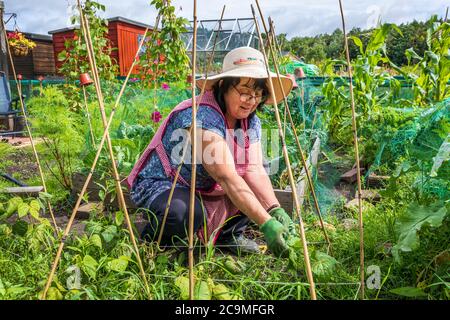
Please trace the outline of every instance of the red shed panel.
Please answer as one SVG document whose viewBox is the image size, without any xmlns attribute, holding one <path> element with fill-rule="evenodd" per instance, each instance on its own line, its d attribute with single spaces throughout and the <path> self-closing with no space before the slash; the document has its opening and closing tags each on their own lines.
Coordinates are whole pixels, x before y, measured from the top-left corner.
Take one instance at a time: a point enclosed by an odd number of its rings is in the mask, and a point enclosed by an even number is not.
<svg viewBox="0 0 450 320">
<path fill-rule="evenodd" d="M 63 65 L 63 61 L 59 61 L 58 57 L 59 53 L 65 50 L 65 41 L 69 39 L 73 39 L 75 35 L 75 30 L 73 29 L 71 30 L 70 30 L 58 33 L 55 33 L 51 36 L 53 36 L 53 45 L 55 61 L 56 68 L 57 72 L 62 65 Z"/>
<path fill-rule="evenodd" d="M 132 64 L 137 50 L 139 46 L 139 36 L 144 36 L 145 29 L 143 28 L 133 27 L 119 22 L 117 30 L 118 34 L 118 48 L 120 71 L 120 76 L 126 76 Z M 138 71 L 136 66 L 131 73 L 136 74 Z"/>
<path fill-rule="evenodd" d="M 116 17 L 108 19 L 108 37 L 111 42 L 111 46 L 113 49 L 111 53 L 112 60 L 119 65 L 119 76 L 126 76 L 131 66 L 139 44 L 139 36 L 144 34 L 146 27 L 151 31 L 153 27 L 121 17 Z M 57 59 L 59 53 L 65 49 L 64 43 L 66 39 L 74 39 L 74 28 L 67 28 L 48 32 L 53 35 L 53 45 L 56 64 L 56 68 L 59 69 L 63 63 Z M 137 74 L 137 68 L 135 67 L 132 72 Z"/>
</svg>

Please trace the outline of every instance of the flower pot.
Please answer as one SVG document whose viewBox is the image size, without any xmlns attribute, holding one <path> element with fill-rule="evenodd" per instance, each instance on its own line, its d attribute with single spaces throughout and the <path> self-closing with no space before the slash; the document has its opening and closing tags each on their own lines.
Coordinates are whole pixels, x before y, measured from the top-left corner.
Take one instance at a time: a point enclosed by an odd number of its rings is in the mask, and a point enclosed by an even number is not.
<svg viewBox="0 0 450 320">
<path fill-rule="evenodd" d="M 79 79 L 80 81 L 80 85 L 83 86 L 87 86 L 93 83 L 93 80 L 91 79 L 89 74 L 88 73 L 85 73 L 81 74 Z"/>
<path fill-rule="evenodd" d="M 20 57 L 27 56 L 29 53 L 29 48 L 26 46 L 10 46 L 12 52 L 14 56 Z"/>
</svg>

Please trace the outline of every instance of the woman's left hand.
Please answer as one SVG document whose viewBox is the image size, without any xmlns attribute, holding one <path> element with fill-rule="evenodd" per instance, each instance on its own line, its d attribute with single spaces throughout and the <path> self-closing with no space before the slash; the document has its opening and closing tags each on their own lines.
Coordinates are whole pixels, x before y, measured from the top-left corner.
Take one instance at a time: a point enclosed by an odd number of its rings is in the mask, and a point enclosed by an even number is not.
<svg viewBox="0 0 450 320">
<path fill-rule="evenodd" d="M 294 235 L 292 236 L 297 236 L 295 228 L 295 226 L 292 220 L 283 208 L 279 207 L 273 209 L 269 211 L 269 214 L 278 221 L 285 227 L 289 230 L 289 234 Z"/>
</svg>

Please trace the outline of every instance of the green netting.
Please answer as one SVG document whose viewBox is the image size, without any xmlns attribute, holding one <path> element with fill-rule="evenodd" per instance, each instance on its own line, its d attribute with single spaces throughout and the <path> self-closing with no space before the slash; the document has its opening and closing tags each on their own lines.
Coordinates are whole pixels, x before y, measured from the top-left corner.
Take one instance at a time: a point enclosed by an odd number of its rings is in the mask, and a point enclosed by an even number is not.
<svg viewBox="0 0 450 320">
<path fill-rule="evenodd" d="M 288 98 L 290 108 L 301 144 L 308 156 L 316 137 L 321 139 L 321 151 L 318 167 L 313 170 L 314 181 L 320 207 L 324 215 L 331 213 L 345 201 L 342 195 L 342 190 L 338 190 L 340 175 L 351 167 L 353 163 L 342 164 L 343 156 L 340 147 L 329 142 L 328 124 L 325 116 L 327 111 L 323 106 L 324 98 L 322 92 L 322 87 L 326 77 L 309 77 L 297 81 L 298 87 L 291 92 Z M 386 107 L 386 112 L 393 112 L 408 120 L 403 124 L 392 129 L 380 127 L 374 135 L 368 138 L 372 139 L 379 150 L 372 150 L 376 155 L 368 173 L 388 165 L 393 172 L 402 158 L 412 157 L 422 161 L 425 174 L 429 175 L 433 162 L 448 132 L 449 114 L 449 99 L 426 109 L 402 108 L 393 103 Z M 114 148 L 118 155 L 119 170 L 126 175 L 160 124 L 151 121 L 152 111 L 159 110 L 164 118 L 179 102 L 190 97 L 191 92 L 182 84 L 170 84 L 170 89 L 142 89 L 139 83 L 132 82 L 128 84 L 110 130 Z M 91 85 L 88 89 L 89 108 L 92 114 L 92 119 L 96 138 L 102 135 L 102 126 L 94 89 Z M 301 163 L 291 128 L 286 126 L 286 139 L 290 156 L 297 175 L 301 169 Z M 108 115 L 120 90 L 121 81 L 113 84 L 102 82 Z M 285 164 L 280 150 L 280 155 L 272 155 L 269 161 L 280 161 L 280 173 L 270 177 L 275 187 L 284 189 L 288 185 L 284 170 Z M 444 197 L 449 188 L 440 181 L 427 179 L 426 183 L 420 181 L 423 190 Z M 84 123 L 86 146 L 83 156 L 87 168 L 96 150 L 89 143 L 89 133 L 87 123 Z M 39 81 L 24 81 L 21 86 L 28 98 L 39 94 Z M 412 87 L 402 80 L 399 98 L 408 99 L 412 94 Z M 261 115 L 263 126 L 265 121 L 273 128 L 275 124 L 272 108 L 266 108 L 266 115 Z M 448 161 L 444 161 L 438 172 L 440 177 L 444 174 L 448 174 Z M 43 82 L 44 87 L 54 85 L 62 87 L 63 82 Z M 108 159 L 105 155 L 105 159 L 100 161 L 100 167 L 108 168 Z M 382 90 L 390 89 L 388 83 Z M 13 91 L 16 83 L 12 82 L 11 87 Z M 354 190 L 349 190 L 348 193 L 354 194 Z M 349 157 L 347 149 L 347 162 Z"/>
<path fill-rule="evenodd" d="M 377 152 L 376 159 L 372 167 L 373 171 L 382 166 L 391 166 L 394 170 L 394 176 L 415 168 L 422 172 L 422 176 L 415 181 L 415 187 L 422 192 L 430 195 L 434 195 L 441 199 L 448 199 L 450 192 L 450 169 L 448 149 L 446 142 L 448 138 L 450 125 L 450 98 L 443 101 L 418 112 L 416 116 L 393 134 L 393 136 L 381 141 L 380 146 Z M 415 112 L 412 110 L 405 110 L 405 112 Z M 435 169 L 435 174 L 432 174 L 432 169 Z M 443 150 L 440 155 L 438 159 L 438 153 Z"/>
<path fill-rule="evenodd" d="M 448 158 L 450 146 L 444 144 L 450 128 L 450 99 L 441 102 L 426 108 L 413 107 L 412 99 L 413 95 L 411 84 L 406 82 L 402 77 L 396 77 L 401 83 L 401 90 L 386 105 L 381 113 L 385 116 L 389 114 L 393 117 L 398 117 L 399 122 L 390 127 L 379 126 L 374 134 L 370 136 L 364 136 L 364 132 L 359 132 L 359 139 L 368 140 L 379 150 L 366 150 L 375 154 L 375 159 L 371 162 L 364 178 L 373 172 L 379 173 L 387 170 L 389 175 L 395 175 L 404 161 L 412 163 L 403 164 L 423 171 L 423 175 L 417 177 L 414 183 L 414 188 L 426 194 L 444 199 L 449 198 L 450 182 L 450 174 Z M 289 102 L 296 124 L 301 128 L 299 136 L 304 147 L 309 152 L 312 143 L 317 136 L 321 139 L 321 155 L 318 166 L 313 171 L 315 188 L 321 210 L 324 215 L 334 212 L 336 208 L 342 207 L 346 200 L 344 194 L 348 197 L 354 197 L 356 186 L 345 186 L 340 181 L 341 174 L 350 169 L 355 161 L 348 153 L 352 148 L 346 150 L 347 156 L 343 158 L 341 146 L 332 144 L 328 141 L 329 137 L 324 115 L 327 111 L 323 106 L 322 86 L 325 78 L 312 77 L 296 82 L 300 86 L 292 91 Z M 439 167 L 435 178 L 430 176 L 432 167 Z M 408 102 L 409 107 L 401 107 L 400 100 Z M 389 90 L 389 83 L 386 83 L 380 90 Z M 367 158 L 368 154 L 359 154 Z M 343 164 L 344 160 L 348 162 Z"/>
<path fill-rule="evenodd" d="M 298 68 L 302 68 L 304 72 L 307 77 L 314 77 L 319 75 L 319 68 L 315 65 L 311 64 L 307 64 L 303 62 L 296 60 L 291 60 L 290 62 L 282 66 L 282 71 L 286 70 L 286 72 L 290 74 L 294 74 L 295 69 Z"/>
</svg>

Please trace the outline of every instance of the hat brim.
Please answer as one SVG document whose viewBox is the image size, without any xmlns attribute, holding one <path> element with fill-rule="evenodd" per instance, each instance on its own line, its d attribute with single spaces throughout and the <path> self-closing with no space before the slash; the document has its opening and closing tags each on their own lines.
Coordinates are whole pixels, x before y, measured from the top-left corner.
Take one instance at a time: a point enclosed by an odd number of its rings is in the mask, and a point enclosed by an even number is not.
<svg viewBox="0 0 450 320">
<path fill-rule="evenodd" d="M 256 68 L 253 66 L 246 67 L 241 67 L 238 69 L 231 70 L 212 76 L 208 76 L 206 80 L 204 77 L 196 80 L 196 85 L 200 90 L 206 81 L 205 90 L 211 90 L 216 82 L 223 78 L 230 77 L 237 77 L 241 78 L 245 77 L 257 79 L 268 79 L 266 71 L 261 72 L 261 68 Z M 283 100 L 283 90 L 286 96 L 289 94 L 293 87 L 293 80 L 280 74 L 281 86 L 277 78 L 277 74 L 270 71 L 270 75 L 274 88 L 274 92 L 277 104 Z M 269 97 L 265 102 L 265 104 L 273 104 L 273 98 L 271 93 L 269 93 Z M 268 80 L 266 81 L 270 92 L 270 86 Z"/>
</svg>

